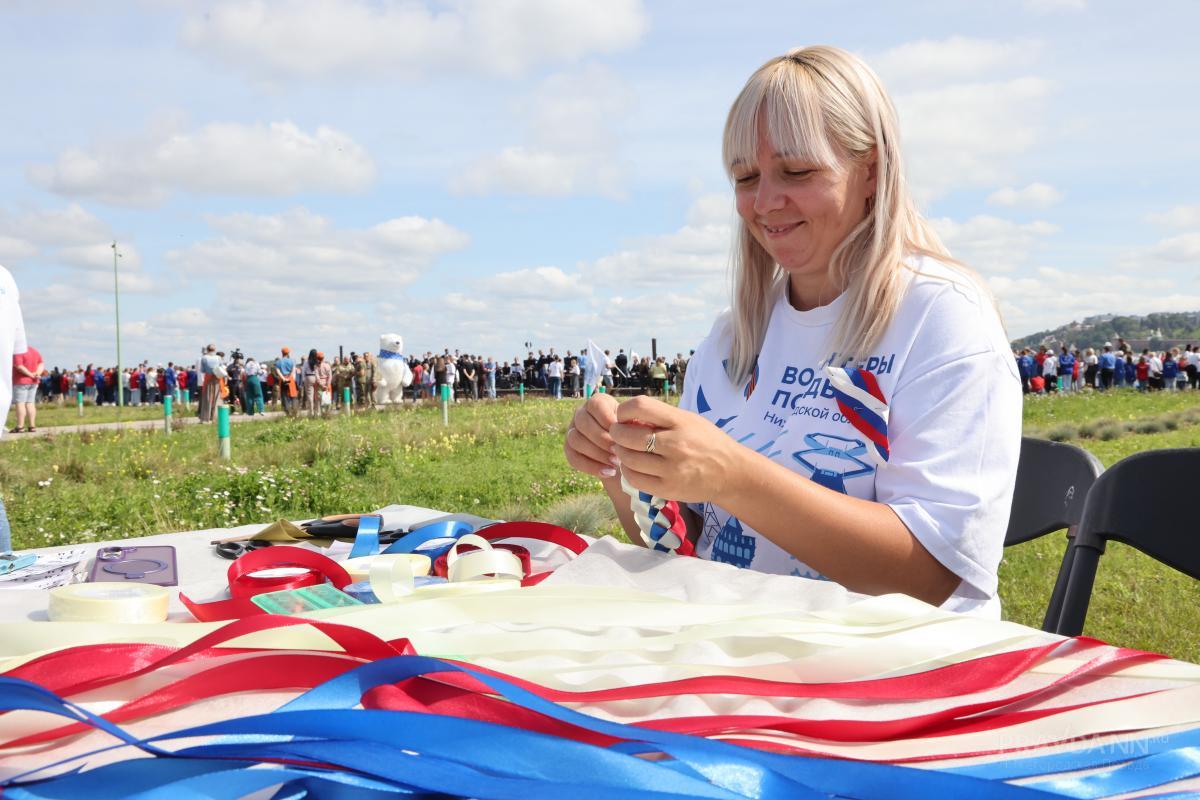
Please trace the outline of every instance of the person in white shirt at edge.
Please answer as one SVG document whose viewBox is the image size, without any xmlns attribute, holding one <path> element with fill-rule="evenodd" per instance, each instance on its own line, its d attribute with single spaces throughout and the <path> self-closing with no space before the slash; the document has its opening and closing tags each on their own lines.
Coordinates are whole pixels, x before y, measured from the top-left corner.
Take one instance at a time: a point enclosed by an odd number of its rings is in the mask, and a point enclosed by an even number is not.
<svg viewBox="0 0 1200 800">
<path fill-rule="evenodd" d="M 1042 365 L 1045 382 L 1045 392 L 1052 392 L 1058 390 L 1058 358 L 1054 355 L 1052 351 L 1048 351 Z"/>
<path fill-rule="evenodd" d="M 998 311 L 978 276 L 955 261 L 911 202 L 902 175 L 895 110 L 876 76 L 858 57 L 832 47 L 810 47 L 771 60 L 751 76 L 729 113 L 724 136 L 724 156 L 740 218 L 733 250 L 733 305 L 716 322 L 689 365 L 679 409 L 643 396 L 619 404 L 608 394 L 593 395 L 575 414 L 565 436 L 565 455 L 572 467 L 600 478 L 632 542 L 642 542 L 618 473 L 639 490 L 687 504 L 685 516 L 699 556 L 768 572 L 835 581 L 853 591 L 870 594 L 903 593 L 950 610 L 998 618 L 997 572 L 1010 510 L 1021 441 L 1022 387 Z M 886 438 L 864 432 L 871 402 L 838 403 L 848 376 L 886 404 Z"/>
<path fill-rule="evenodd" d="M 14 280 L 6 268 L 0 265 L 0 436 L 3 436 L 12 397 L 13 355 L 23 353 L 28 349 L 24 324 L 19 302 L 19 293 Z M 11 552 L 11 533 L 2 494 L 0 494 L 0 553 Z"/>
</svg>

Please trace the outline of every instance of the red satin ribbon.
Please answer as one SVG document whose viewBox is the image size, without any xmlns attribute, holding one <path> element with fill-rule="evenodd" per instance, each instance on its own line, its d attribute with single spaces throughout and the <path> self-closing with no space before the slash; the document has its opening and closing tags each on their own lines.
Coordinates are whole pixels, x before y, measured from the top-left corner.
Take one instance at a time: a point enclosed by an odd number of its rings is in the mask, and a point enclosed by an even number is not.
<svg viewBox="0 0 1200 800">
<path fill-rule="evenodd" d="M 68 695 L 133 678 L 174 663 L 250 651 L 216 648 L 219 644 L 256 631 L 297 624 L 311 624 L 342 646 L 344 653 L 272 651 L 216 665 L 133 700 L 105 716 L 114 721 L 143 717 L 223 693 L 281 688 L 309 688 L 360 663 L 412 650 L 405 639 L 390 644 L 358 628 L 266 615 L 232 623 L 179 650 L 155 645 L 104 644 L 72 648 L 35 659 L 7 673 Z M 877 721 L 796 719 L 791 717 L 723 715 L 646 721 L 645 727 L 732 739 L 753 730 L 840 741 L 878 741 L 900 737 L 932 737 L 995 729 L 1077 708 L 1125 698 L 1112 698 L 1076 705 L 1029 711 L 987 712 L 1037 697 L 1047 698 L 1080 681 L 1097 679 L 1129 664 L 1165 657 L 1133 650 L 1110 648 L 1095 640 L 1079 639 L 1072 644 L 1088 649 L 1104 646 L 1105 651 L 1066 674 L 1034 690 L 904 718 Z M 993 655 L 913 675 L 854 682 L 809 684 L 720 676 L 602 690 L 575 692 L 548 688 L 488 670 L 549 700 L 572 703 L 705 693 L 792 698 L 815 697 L 888 700 L 922 700 L 990 690 L 1005 685 L 1064 645 L 1059 643 Z M 447 673 L 436 678 L 418 678 L 370 691 L 363 698 L 364 707 L 434 712 L 486 720 L 601 744 L 611 740 L 517 707 L 491 695 L 483 683 L 463 674 Z M 22 744 L 48 740 L 84 730 L 78 726 L 67 726 L 20 740 Z M 780 751 L 809 752 L 800 740 L 794 745 L 746 741 L 740 743 Z"/>
<path fill-rule="evenodd" d="M 246 552 L 230 564 L 227 575 L 231 599 L 206 603 L 196 603 L 181 592 L 178 598 L 196 619 L 203 622 L 243 618 L 266 613 L 248 599 L 262 593 L 294 589 L 321 584 L 327 580 L 339 589 L 352 582 L 352 578 L 340 564 L 321 554 L 306 549 L 288 546 L 276 546 Z M 307 570 L 301 574 L 279 577 L 256 577 L 254 573 L 277 568 L 301 568 Z"/>
</svg>

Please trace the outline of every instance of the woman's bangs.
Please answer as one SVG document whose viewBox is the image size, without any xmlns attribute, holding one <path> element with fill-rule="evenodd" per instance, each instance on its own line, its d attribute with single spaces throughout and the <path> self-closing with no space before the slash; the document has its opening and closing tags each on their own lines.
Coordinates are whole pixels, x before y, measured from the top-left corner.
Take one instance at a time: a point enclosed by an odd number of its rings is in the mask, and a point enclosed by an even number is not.
<svg viewBox="0 0 1200 800">
<path fill-rule="evenodd" d="M 727 122 L 724 144 L 724 160 L 729 173 L 740 163 L 752 164 L 757 162 L 758 125 L 762 118 L 766 121 L 768 138 L 776 152 L 787 157 L 825 168 L 836 168 L 840 162 L 835 148 L 829 138 L 816 87 L 803 66 L 784 60 L 756 73 L 732 106 Z"/>
<path fill-rule="evenodd" d="M 811 78 L 807 69 L 786 61 L 792 68 L 782 68 L 777 71 L 764 97 L 765 116 L 768 127 L 768 137 L 779 154 L 823 168 L 836 168 L 840 163 L 835 147 L 829 138 L 825 115 L 820 102 L 819 87 Z"/>
</svg>

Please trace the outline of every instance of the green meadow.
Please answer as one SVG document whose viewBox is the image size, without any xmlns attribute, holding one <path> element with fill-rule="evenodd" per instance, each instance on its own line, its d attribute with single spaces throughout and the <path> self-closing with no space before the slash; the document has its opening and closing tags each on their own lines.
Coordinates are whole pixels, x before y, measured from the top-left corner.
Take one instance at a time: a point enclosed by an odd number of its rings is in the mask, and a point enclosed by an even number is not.
<svg viewBox="0 0 1200 800">
<path fill-rule="evenodd" d="M 511 519 L 535 517 L 591 534 L 621 534 L 595 480 L 569 470 L 561 454 L 561 438 L 575 403 L 531 399 L 455 404 L 446 428 L 439 409 L 432 406 L 317 420 L 275 420 L 233 427 L 233 461 L 220 461 L 214 426 L 189 426 L 166 436 L 160 428 L 67 434 L 0 443 L 0 478 L 17 548 L 39 547 L 366 510 L 393 502 Z M 1200 392 L 1139 394 L 1126 391 L 1028 398 L 1025 407 L 1025 433 L 1084 446 L 1107 465 L 1138 451 L 1170 447 L 1200 447 Z M 1157 564 L 1128 547 L 1113 545 L 1102 559 L 1085 633 L 1117 644 L 1157 651 L 1200 662 L 1200 584 Z M 999 575 L 1005 618 L 1039 627 L 1066 541 L 1059 533 L 1006 550 Z M 39 415 L 39 427 L 80 422 L 76 410 L 69 408 Z M 1195 524 L 1192 497 L 1178 497 L 1180 527 Z M 160 418 L 161 409 L 126 409 L 122 418 Z M 103 410 L 89 408 L 87 423 Z"/>
</svg>

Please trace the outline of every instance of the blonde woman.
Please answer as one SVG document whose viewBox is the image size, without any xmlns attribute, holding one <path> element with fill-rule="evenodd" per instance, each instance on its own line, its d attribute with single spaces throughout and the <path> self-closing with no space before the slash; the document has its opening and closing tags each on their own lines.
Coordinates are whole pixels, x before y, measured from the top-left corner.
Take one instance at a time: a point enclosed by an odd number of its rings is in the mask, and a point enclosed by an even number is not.
<svg viewBox="0 0 1200 800">
<path fill-rule="evenodd" d="M 908 197 L 894 109 L 878 78 L 858 57 L 832 47 L 809 47 L 771 60 L 752 75 L 728 114 L 723 157 L 736 199 L 732 309 L 719 318 L 691 360 L 679 409 L 644 397 L 618 404 L 610 395 L 595 395 L 575 413 L 564 447 L 569 464 L 601 479 L 632 541 L 640 541 L 617 470 L 639 490 L 684 502 L 699 556 L 764 571 L 835 581 L 854 591 L 873 594 L 902 592 L 951 610 L 998 617 L 997 572 L 1011 502 L 1021 436 L 1021 385 L 1001 321 L 987 290 L 970 270 L 956 263 Z"/>
</svg>

